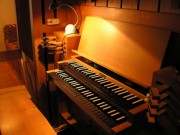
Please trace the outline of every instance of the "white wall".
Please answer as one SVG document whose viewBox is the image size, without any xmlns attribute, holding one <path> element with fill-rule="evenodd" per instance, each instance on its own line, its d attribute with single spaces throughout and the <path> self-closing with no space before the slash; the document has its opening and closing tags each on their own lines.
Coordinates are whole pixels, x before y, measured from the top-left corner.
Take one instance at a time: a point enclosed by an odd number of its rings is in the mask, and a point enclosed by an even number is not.
<svg viewBox="0 0 180 135">
<path fill-rule="evenodd" d="M 3 30 L 3 26 L 7 24 L 11 24 L 16 23 L 16 15 L 15 0 L 1 0 L 0 3 L 1 1 L 0 6 L 0 51 L 5 51 L 6 49 L 5 50 L 4 37 Z"/>
</svg>

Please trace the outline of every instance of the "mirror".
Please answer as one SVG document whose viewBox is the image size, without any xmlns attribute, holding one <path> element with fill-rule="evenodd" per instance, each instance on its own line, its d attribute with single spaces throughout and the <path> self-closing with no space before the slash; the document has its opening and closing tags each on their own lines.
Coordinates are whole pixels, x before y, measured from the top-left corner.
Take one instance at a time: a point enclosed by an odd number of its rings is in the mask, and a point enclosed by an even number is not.
<svg viewBox="0 0 180 135">
<path fill-rule="evenodd" d="M 0 23 L 0 52 L 15 50 L 19 49 L 17 26 L 16 11 L 15 0 L 2 0 L 0 6 L 0 14 L 1 18 Z"/>
</svg>

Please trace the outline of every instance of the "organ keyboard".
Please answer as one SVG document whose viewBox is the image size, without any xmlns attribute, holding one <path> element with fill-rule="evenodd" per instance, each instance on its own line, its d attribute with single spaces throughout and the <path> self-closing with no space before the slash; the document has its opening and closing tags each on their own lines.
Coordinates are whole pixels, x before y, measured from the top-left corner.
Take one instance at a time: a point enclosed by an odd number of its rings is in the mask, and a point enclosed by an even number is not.
<svg viewBox="0 0 180 135">
<path fill-rule="evenodd" d="M 136 116 L 139 117 L 138 114 L 143 112 L 145 114 L 147 108 L 147 104 L 144 100 L 145 96 L 137 92 L 131 88 L 117 81 L 103 73 L 95 68 L 81 62 L 76 58 L 73 60 L 67 61 L 60 64 L 60 69 L 58 69 L 53 72 L 49 73 L 49 74 L 53 79 L 56 85 L 71 99 L 94 120 L 97 124 L 102 126 L 101 128 L 107 132 L 105 133 L 111 134 L 118 133 L 130 127 L 135 123 L 134 119 L 136 119 L 136 123 L 138 122 Z"/>
<path fill-rule="evenodd" d="M 55 84 L 60 90 L 63 93 L 81 110 L 89 117 L 92 125 L 92 121 L 100 128 L 103 133 L 109 135 L 123 133 L 127 131 L 134 131 L 128 129 L 134 129 L 143 126 L 146 122 L 146 113 L 148 106 L 145 101 L 146 95 L 151 84 L 153 72 L 160 68 L 169 38 L 170 32 L 165 30 L 125 23 L 118 21 L 107 20 L 95 17 L 86 17 L 84 23 L 78 50 L 72 51 L 78 55 L 68 60 L 58 62 L 59 66 L 59 69 L 48 72 L 50 77 L 52 78 Z M 81 116 L 77 116 L 76 119 L 83 117 Z M 70 102 L 65 101 L 67 105 Z M 80 111 L 76 112 L 80 114 Z"/>
</svg>

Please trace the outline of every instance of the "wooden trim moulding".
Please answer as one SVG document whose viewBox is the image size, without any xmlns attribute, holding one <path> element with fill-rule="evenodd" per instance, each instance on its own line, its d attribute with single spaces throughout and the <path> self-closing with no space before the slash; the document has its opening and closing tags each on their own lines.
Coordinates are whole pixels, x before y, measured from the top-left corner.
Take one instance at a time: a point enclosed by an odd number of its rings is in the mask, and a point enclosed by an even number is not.
<svg viewBox="0 0 180 135">
<path fill-rule="evenodd" d="M 19 49 L 17 50 L 2 52 L 0 52 L 0 62 L 3 61 L 16 60 L 21 58 L 21 53 Z"/>
</svg>

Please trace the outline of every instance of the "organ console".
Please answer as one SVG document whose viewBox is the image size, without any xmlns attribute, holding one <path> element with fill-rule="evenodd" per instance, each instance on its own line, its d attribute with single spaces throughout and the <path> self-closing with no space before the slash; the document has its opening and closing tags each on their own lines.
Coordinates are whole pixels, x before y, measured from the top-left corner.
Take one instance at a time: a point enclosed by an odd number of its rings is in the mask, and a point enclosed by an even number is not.
<svg viewBox="0 0 180 135">
<path fill-rule="evenodd" d="M 108 134 L 106 135 L 120 134 L 133 132 L 142 127 L 146 124 L 146 115 L 148 108 L 146 96 L 151 85 L 152 76 L 154 71 L 160 68 L 161 64 L 169 38 L 170 32 L 168 31 L 145 26 L 139 26 L 134 24 L 130 24 L 117 21 L 108 20 L 96 17 L 86 17 L 84 24 L 78 49 L 73 51 L 77 55 L 67 60 L 58 62 L 59 68 L 48 72 L 49 79 L 50 77 L 58 88 L 57 92 L 66 96 L 65 100 L 60 100 L 61 96 L 56 96 L 59 100 L 58 109 L 60 115 L 68 114 L 70 118 L 68 116 L 67 121 L 72 118 L 76 120 L 75 124 L 78 125 L 78 122 L 82 122 L 82 118 L 81 111 L 84 115 L 88 115 L 85 123 L 88 125 L 95 126 L 94 130 L 99 131 L 98 134 Z M 63 104 L 66 104 L 66 109 L 62 112 Z M 81 125 L 80 130 L 86 130 L 81 127 L 86 127 Z M 74 104 L 78 110 L 72 107 Z M 91 134 L 90 132 L 86 133 L 87 134 Z"/>
</svg>

